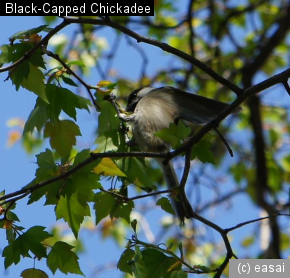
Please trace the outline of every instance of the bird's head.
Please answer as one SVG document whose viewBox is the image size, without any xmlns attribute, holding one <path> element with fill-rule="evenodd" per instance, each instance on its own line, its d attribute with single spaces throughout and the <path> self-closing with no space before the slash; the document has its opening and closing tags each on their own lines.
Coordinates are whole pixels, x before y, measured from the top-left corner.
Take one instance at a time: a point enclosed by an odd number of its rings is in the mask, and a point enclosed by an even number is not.
<svg viewBox="0 0 290 278">
<path fill-rule="evenodd" d="M 142 98 L 148 94 L 153 90 L 156 88 L 150 87 L 142 87 L 140 88 L 135 90 L 129 95 L 127 103 L 126 111 L 129 112 L 134 112 L 135 109 L 138 103 Z"/>
</svg>

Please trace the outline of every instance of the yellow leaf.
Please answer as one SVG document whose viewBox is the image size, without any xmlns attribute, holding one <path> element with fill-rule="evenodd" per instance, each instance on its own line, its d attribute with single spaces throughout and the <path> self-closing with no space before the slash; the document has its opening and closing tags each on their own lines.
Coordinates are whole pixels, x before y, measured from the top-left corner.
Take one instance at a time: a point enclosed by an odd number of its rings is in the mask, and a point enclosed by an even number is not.
<svg viewBox="0 0 290 278">
<path fill-rule="evenodd" d="M 12 147 L 13 145 L 21 139 L 21 133 L 19 131 L 13 130 L 15 131 L 10 131 L 8 135 L 8 139 L 7 144 L 8 147 Z"/>
<path fill-rule="evenodd" d="M 98 174 L 101 174 L 105 176 L 117 176 L 126 177 L 126 176 L 117 166 L 110 158 L 103 158 L 99 164 L 95 167 L 93 171 Z"/>
<path fill-rule="evenodd" d="M 5 211 L 3 207 L 1 205 L 0 207 L 0 215 L 2 215 Z"/>
<path fill-rule="evenodd" d="M 203 23 L 201 19 L 195 18 L 193 19 L 192 20 L 192 26 L 196 28 L 198 27 Z"/>
<path fill-rule="evenodd" d="M 99 87 L 107 87 L 107 86 L 112 84 L 112 82 L 107 80 L 103 80 L 101 81 L 96 85 Z"/>
<path fill-rule="evenodd" d="M 13 221 L 11 220 L 5 220 L 3 228 L 6 229 L 11 229 L 12 227 Z"/>
<path fill-rule="evenodd" d="M 7 126 L 10 127 L 15 127 L 15 126 L 19 127 L 23 129 L 25 124 L 24 120 L 20 118 L 16 118 L 16 117 L 14 118 L 10 118 L 6 123 Z"/>
<path fill-rule="evenodd" d="M 63 70 L 60 70 L 55 73 L 56 77 L 59 77 L 63 75 Z"/>
<path fill-rule="evenodd" d="M 37 34 L 33 34 L 31 35 L 30 36 L 30 41 L 36 43 L 38 43 L 42 38 L 43 37 Z"/>
</svg>

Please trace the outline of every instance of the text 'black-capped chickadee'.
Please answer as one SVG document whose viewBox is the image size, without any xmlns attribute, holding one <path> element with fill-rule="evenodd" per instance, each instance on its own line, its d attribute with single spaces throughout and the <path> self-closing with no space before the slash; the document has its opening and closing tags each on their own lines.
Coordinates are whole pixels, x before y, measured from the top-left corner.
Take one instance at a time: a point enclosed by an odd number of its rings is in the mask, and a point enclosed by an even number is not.
<svg viewBox="0 0 290 278">
<path fill-rule="evenodd" d="M 171 145 L 155 135 L 160 129 L 168 128 L 170 124 L 180 120 L 200 125 L 206 124 L 214 118 L 229 105 L 222 102 L 197 95 L 188 93 L 172 87 L 163 87 L 159 88 L 143 87 L 132 92 L 128 99 L 126 111 L 133 112 L 130 116 L 123 113 L 119 114 L 121 120 L 132 123 L 132 130 L 135 142 L 141 150 L 152 152 L 169 152 Z M 194 213 L 188 201 L 185 196 L 179 196 L 173 200 L 174 206 L 181 221 L 183 222 L 185 218 L 190 218 L 194 217 Z M 171 163 L 165 165 L 161 162 L 164 172 L 165 178 L 169 188 L 173 188 L 179 186 L 177 177 Z M 234 112 L 238 112 L 241 108 L 237 108 Z"/>
</svg>

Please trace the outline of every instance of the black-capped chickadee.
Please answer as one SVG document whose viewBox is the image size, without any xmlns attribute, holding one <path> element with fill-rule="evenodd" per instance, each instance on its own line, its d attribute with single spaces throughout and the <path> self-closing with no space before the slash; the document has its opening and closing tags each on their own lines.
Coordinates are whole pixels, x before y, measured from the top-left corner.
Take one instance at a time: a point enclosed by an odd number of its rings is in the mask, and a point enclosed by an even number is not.
<svg viewBox="0 0 290 278">
<path fill-rule="evenodd" d="M 123 113 L 119 114 L 120 120 L 132 123 L 132 129 L 135 142 L 141 150 L 153 152 L 169 152 L 171 145 L 154 134 L 164 128 L 168 128 L 170 124 L 180 120 L 200 125 L 206 124 L 210 121 L 229 105 L 222 102 L 197 95 L 188 93 L 172 87 L 163 87 L 159 88 L 143 87 L 132 92 L 128 99 L 126 111 L 133 112 L 130 116 Z M 173 200 L 174 206 L 181 221 L 183 222 L 185 218 L 190 218 L 194 217 L 194 213 L 186 197 L 181 195 Z M 161 162 L 164 172 L 165 178 L 169 188 L 179 187 L 179 183 L 173 167 L 171 163 L 165 165 Z M 238 108 L 233 112 L 239 112 Z"/>
</svg>

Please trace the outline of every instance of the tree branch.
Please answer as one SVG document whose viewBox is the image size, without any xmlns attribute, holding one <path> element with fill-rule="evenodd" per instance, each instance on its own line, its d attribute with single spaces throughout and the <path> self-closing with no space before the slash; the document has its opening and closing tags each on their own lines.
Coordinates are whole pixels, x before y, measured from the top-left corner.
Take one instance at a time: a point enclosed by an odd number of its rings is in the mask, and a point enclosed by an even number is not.
<svg viewBox="0 0 290 278">
<path fill-rule="evenodd" d="M 239 228 L 244 226 L 250 224 L 261 221 L 267 219 L 268 219 L 279 216 L 287 216 L 289 217 L 290 215 L 289 214 L 277 213 L 275 214 L 266 216 L 266 217 L 259 218 L 252 220 L 247 221 L 240 223 L 235 226 L 230 228 L 224 229 L 225 232 L 228 233 Z"/>
<path fill-rule="evenodd" d="M 242 92 L 242 89 L 237 86 L 228 80 L 227 80 L 218 74 L 213 70 L 209 67 L 197 59 L 191 56 L 186 53 L 175 48 L 163 42 L 142 36 L 128 28 L 116 22 L 112 21 L 105 21 L 96 19 L 86 18 L 80 18 L 64 17 L 64 20 L 70 23 L 85 23 L 97 25 L 105 25 L 113 28 L 120 31 L 125 34 L 137 40 L 138 43 L 143 42 L 148 44 L 153 45 L 161 49 L 185 60 L 189 62 L 195 66 L 199 68 L 210 76 L 217 81 L 238 95 Z"/>
<path fill-rule="evenodd" d="M 226 108 L 210 122 L 205 125 L 189 140 L 183 145 L 179 148 L 175 150 L 168 154 L 168 158 L 166 159 L 171 159 L 176 156 L 180 154 L 200 141 L 206 133 L 207 133 L 212 129 L 224 119 L 229 115 L 247 99 L 252 96 L 264 90 L 277 84 L 282 83 L 290 77 L 290 68 L 253 86 L 247 89 L 240 95 Z"/>
<path fill-rule="evenodd" d="M 89 164 L 96 160 L 100 158 L 105 158 L 109 157 L 111 158 L 116 157 L 114 158 L 129 157 L 141 157 L 162 158 L 166 158 L 167 156 L 166 154 L 156 153 L 133 152 L 127 153 L 115 153 L 112 152 L 108 153 L 90 153 L 90 157 L 85 160 L 69 170 L 58 176 L 50 179 L 43 182 L 38 183 L 28 188 L 22 188 L 22 189 L 6 195 L 0 197 L 0 201 L 6 200 L 5 204 L 6 203 L 12 201 L 11 197 L 12 198 L 25 194 L 31 193 L 36 190 L 53 183 L 60 180 L 67 178 L 72 174 Z M 0 205 L 2 205 L 5 203 L 1 203 Z"/>
<path fill-rule="evenodd" d="M 100 110 L 100 106 L 96 103 L 95 99 L 90 90 L 92 89 L 96 89 L 96 88 L 88 84 L 82 79 L 73 71 L 70 68 L 59 56 L 59 55 L 53 53 L 53 52 L 46 50 L 45 49 L 45 53 L 50 57 L 51 57 L 56 60 L 67 70 L 68 74 L 73 75 L 87 90 L 92 102 L 97 110 Z"/>
</svg>

